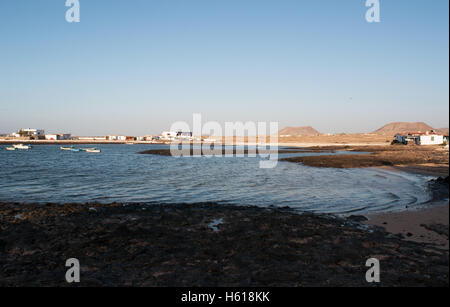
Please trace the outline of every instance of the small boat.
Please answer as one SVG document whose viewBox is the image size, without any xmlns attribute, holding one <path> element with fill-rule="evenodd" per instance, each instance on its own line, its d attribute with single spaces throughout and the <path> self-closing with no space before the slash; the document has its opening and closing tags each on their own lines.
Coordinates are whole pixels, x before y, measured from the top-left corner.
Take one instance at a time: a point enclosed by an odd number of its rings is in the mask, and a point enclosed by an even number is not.
<svg viewBox="0 0 450 307">
<path fill-rule="evenodd" d="M 68 147 L 60 147 L 60 150 L 65 151 L 72 151 L 73 148 L 74 150 L 74 147 L 72 146 Z"/>
<path fill-rule="evenodd" d="M 80 148 L 80 151 L 82 151 L 86 152 L 90 150 L 95 150 L 98 148 Z"/>
<path fill-rule="evenodd" d="M 77 148 L 73 148 L 71 149 L 70 150 L 70 151 L 75 152 L 80 152 L 81 150 Z"/>
<path fill-rule="evenodd" d="M 31 146 L 29 145 L 19 144 L 17 145 L 13 145 L 12 144 L 13 148 L 20 150 L 26 150 L 31 149 Z"/>
<path fill-rule="evenodd" d="M 86 152 L 89 153 L 99 153 L 102 151 L 98 149 L 93 148 L 95 149 L 87 149 Z"/>
<path fill-rule="evenodd" d="M 17 149 L 13 147 L 6 147 L 6 150 L 10 151 L 14 151 Z"/>
</svg>

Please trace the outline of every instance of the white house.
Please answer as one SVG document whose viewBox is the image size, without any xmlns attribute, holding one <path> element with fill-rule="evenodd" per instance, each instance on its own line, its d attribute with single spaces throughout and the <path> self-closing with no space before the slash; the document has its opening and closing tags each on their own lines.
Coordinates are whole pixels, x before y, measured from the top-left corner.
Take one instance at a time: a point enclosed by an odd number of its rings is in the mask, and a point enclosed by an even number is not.
<svg viewBox="0 0 450 307">
<path fill-rule="evenodd" d="M 71 138 L 71 134 L 46 134 L 45 137 L 46 140 L 69 140 Z"/>
<path fill-rule="evenodd" d="M 174 140 L 177 136 L 177 132 L 169 131 L 164 131 L 162 134 L 162 139 L 167 140 Z"/>
<path fill-rule="evenodd" d="M 167 140 L 173 140 L 177 139 L 192 140 L 193 138 L 193 134 L 192 132 L 174 131 L 166 131 L 162 133 L 162 139 Z"/>
<path fill-rule="evenodd" d="M 416 142 L 417 145 L 443 145 L 444 143 L 444 137 L 443 135 L 431 134 L 429 135 L 423 135 L 419 136 Z"/>
<path fill-rule="evenodd" d="M 120 135 L 110 135 L 106 137 L 107 140 L 114 141 L 126 141 L 126 136 Z"/>
<path fill-rule="evenodd" d="M 38 137 L 44 137 L 45 133 L 45 131 L 41 129 L 35 129 L 28 128 L 24 129 L 20 129 L 18 133 L 20 136 L 31 137 L 33 136 Z"/>
<path fill-rule="evenodd" d="M 58 138 L 57 134 L 46 134 L 45 137 L 46 140 L 57 140 Z"/>
</svg>

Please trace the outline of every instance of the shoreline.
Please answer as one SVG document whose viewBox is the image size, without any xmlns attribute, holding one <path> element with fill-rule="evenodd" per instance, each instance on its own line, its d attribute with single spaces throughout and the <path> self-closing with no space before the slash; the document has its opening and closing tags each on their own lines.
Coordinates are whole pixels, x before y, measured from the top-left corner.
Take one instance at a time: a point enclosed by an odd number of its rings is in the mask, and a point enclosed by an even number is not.
<svg viewBox="0 0 450 307">
<path fill-rule="evenodd" d="M 92 204 L 77 205 L 69 204 L 24 205 L 7 203 L 0 203 L 1 232 L 0 237 L 0 261 L 3 265 L 0 271 L 0 286 L 66 286 L 64 264 L 66 259 L 75 257 L 80 260 L 82 280 L 81 286 L 134 286 L 146 287 L 175 286 L 245 286 L 249 287 L 284 286 L 290 287 L 313 286 L 380 286 L 366 283 L 365 276 L 367 259 L 375 257 L 381 261 L 383 269 L 381 286 L 448 286 L 448 252 L 428 244 L 406 241 L 379 228 L 363 229 L 350 220 L 328 215 L 298 213 L 288 209 L 264 209 L 256 207 L 225 206 L 212 203 L 185 205 L 181 204 L 125 205 L 117 203 L 108 205 Z"/>
<path fill-rule="evenodd" d="M 62 140 L 58 141 L 32 140 L 0 140 L 0 145 L 26 144 L 34 145 L 38 146 L 39 145 L 127 145 L 131 144 L 154 145 L 166 145 L 168 144 L 163 142 L 157 143 L 148 141 L 104 141 L 94 140 L 90 141 L 86 140 Z"/>
</svg>

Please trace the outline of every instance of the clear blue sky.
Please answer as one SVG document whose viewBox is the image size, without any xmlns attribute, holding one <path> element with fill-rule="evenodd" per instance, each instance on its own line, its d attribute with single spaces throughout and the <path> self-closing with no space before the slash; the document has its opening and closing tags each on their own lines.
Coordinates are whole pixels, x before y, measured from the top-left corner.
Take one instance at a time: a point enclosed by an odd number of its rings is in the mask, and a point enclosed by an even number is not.
<svg viewBox="0 0 450 307">
<path fill-rule="evenodd" d="M 204 120 L 231 121 L 279 121 L 281 127 L 310 125 L 322 132 L 369 132 L 391 121 L 424 121 L 437 128 L 448 127 L 449 95 L 449 0 L 381 0 L 381 24 L 365 22 L 366 0 L 81 0 L 81 22 L 69 24 L 65 20 L 65 0 L 0 0 L 0 132 L 10 132 L 22 127 L 44 128 L 50 132 L 69 132 L 79 135 L 102 135 L 112 133 L 142 135 L 168 129 L 173 122 L 181 120 L 190 121 L 194 112 L 202 113 Z"/>
</svg>

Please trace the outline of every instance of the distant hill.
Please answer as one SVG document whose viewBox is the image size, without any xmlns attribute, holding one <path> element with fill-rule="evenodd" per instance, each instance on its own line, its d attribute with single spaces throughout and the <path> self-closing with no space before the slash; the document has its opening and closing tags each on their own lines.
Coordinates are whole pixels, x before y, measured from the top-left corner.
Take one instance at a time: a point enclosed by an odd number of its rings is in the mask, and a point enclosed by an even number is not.
<svg viewBox="0 0 450 307">
<path fill-rule="evenodd" d="M 279 135 L 299 136 L 312 136 L 318 135 L 322 134 L 315 129 L 309 126 L 307 127 L 287 127 L 279 131 Z"/>
<path fill-rule="evenodd" d="M 374 133 L 377 134 L 390 135 L 394 135 L 398 133 L 415 132 L 424 132 L 429 131 L 435 129 L 425 123 L 421 122 L 414 123 L 404 122 L 393 122 L 395 123 L 390 123 L 375 131 Z"/>
<path fill-rule="evenodd" d="M 436 132 L 447 135 L 449 134 L 449 128 L 438 128 L 440 129 L 436 129 Z"/>
</svg>

